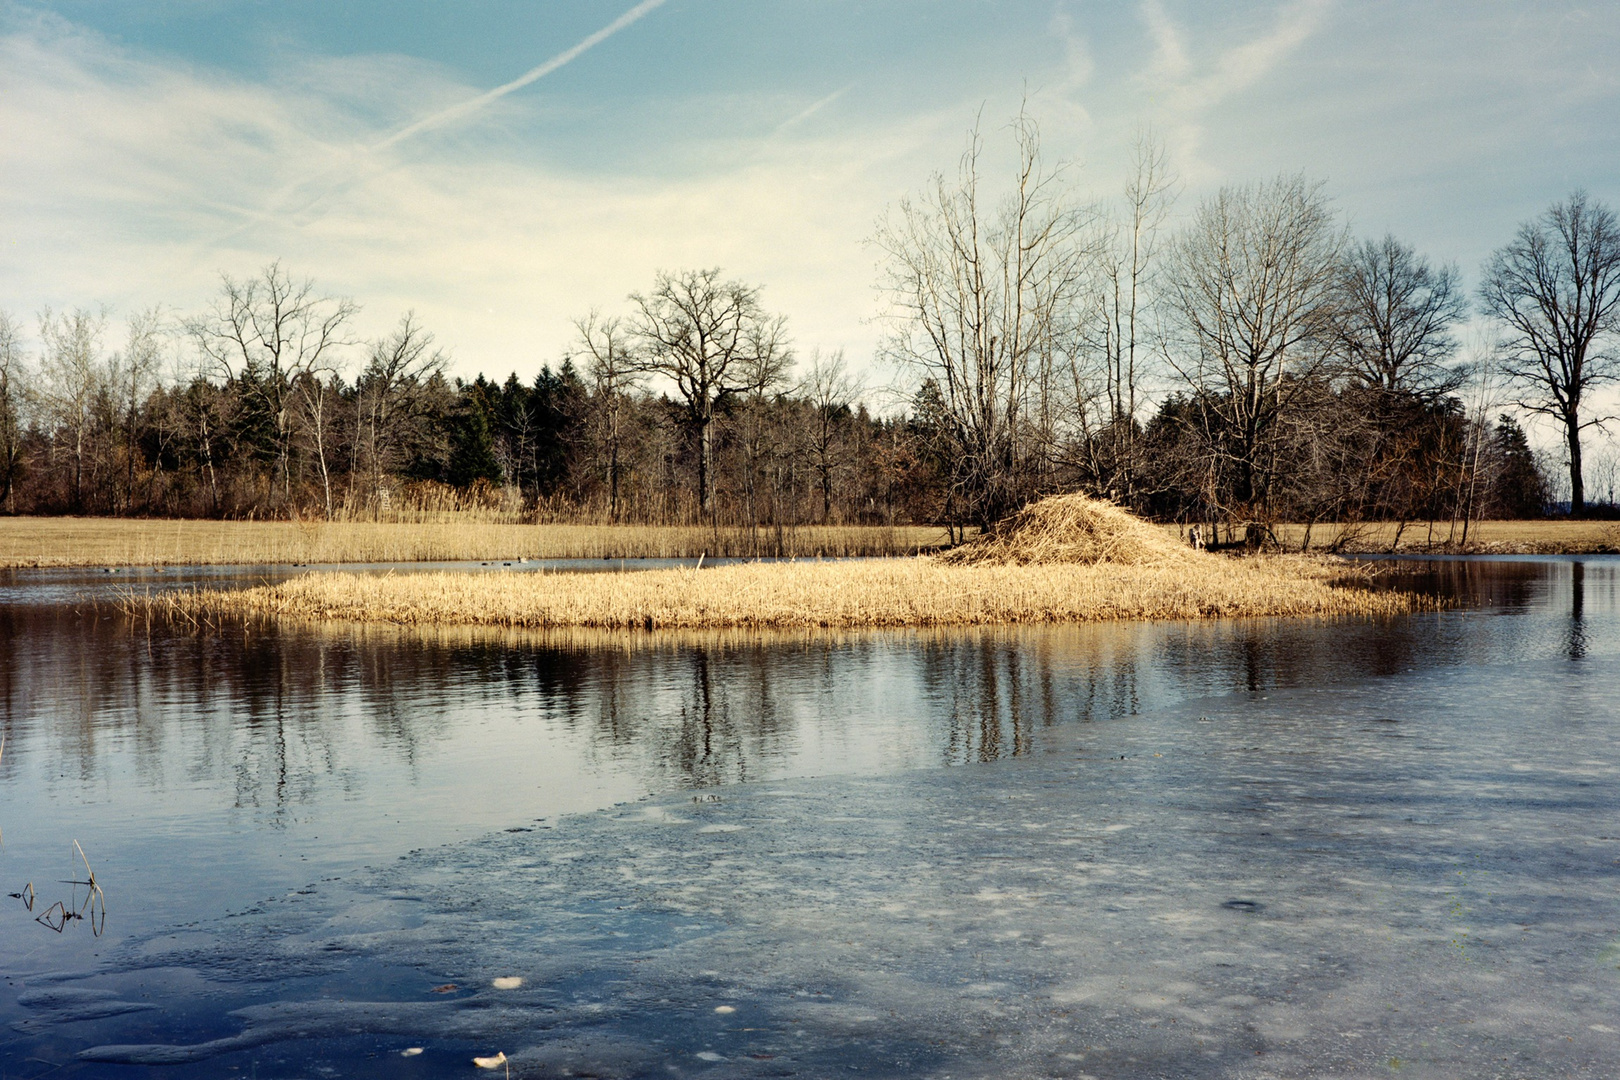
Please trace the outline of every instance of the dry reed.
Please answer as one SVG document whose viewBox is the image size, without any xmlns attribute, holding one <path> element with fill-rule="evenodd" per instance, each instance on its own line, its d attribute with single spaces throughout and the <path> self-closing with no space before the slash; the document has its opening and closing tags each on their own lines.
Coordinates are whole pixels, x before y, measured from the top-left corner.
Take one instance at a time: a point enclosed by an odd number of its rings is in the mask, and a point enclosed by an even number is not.
<svg viewBox="0 0 1620 1080">
<path fill-rule="evenodd" d="M 979 537 L 940 556 L 942 562 L 953 565 L 1019 565 L 1112 563 L 1123 565 L 1168 565 L 1197 563 L 1200 554 L 1174 537 L 1166 528 L 1147 523 L 1111 503 L 1076 493 L 1046 498 L 1022 508 Z"/>
<path fill-rule="evenodd" d="M 682 629 L 734 628 L 769 629 L 931 627 L 1133 619 L 1180 619 L 1290 615 L 1388 615 L 1411 611 L 1424 601 L 1408 594 L 1339 585 L 1349 569 L 1333 560 L 1290 557 L 1238 560 L 1193 553 L 1192 559 L 1175 565 L 1065 564 L 1034 566 L 952 566 L 927 557 L 835 563 L 745 564 L 705 570 L 673 570 L 615 574 L 479 574 L 444 572 L 384 575 L 316 572 L 274 586 L 168 594 L 136 600 L 146 611 L 194 621 L 246 616 L 420 625 L 478 625 L 531 628 Z"/>
<path fill-rule="evenodd" d="M 572 558 L 681 558 L 737 556 L 838 557 L 912 554 L 943 546 L 948 537 L 943 527 L 799 526 L 780 530 L 691 526 L 503 524 L 464 519 L 413 523 L 148 520 L 82 518 L 0 518 L 0 567 L 26 566 L 371 563 Z"/>
<path fill-rule="evenodd" d="M 1345 586 L 1337 581 L 1355 572 L 1341 561 L 1300 556 L 1239 560 L 1194 551 L 1115 506 L 1076 494 L 1051 498 L 1022 509 L 988 534 L 946 555 L 860 562 L 765 564 L 613 574 L 310 574 L 268 587 L 169 594 L 131 601 L 133 608 L 165 613 L 192 624 L 223 615 L 419 625 L 475 625 L 528 628 L 669 629 L 776 629 L 926 627 L 1117 620 L 1300 615 L 1384 615 L 1406 612 L 1426 601 L 1407 594 Z"/>
<path fill-rule="evenodd" d="M 1462 539 L 1462 522 L 1431 522 L 1322 523 L 1310 528 L 1311 547 L 1316 550 L 1335 550 L 1350 553 L 1548 554 L 1620 553 L 1620 522 L 1589 520 L 1541 520 L 1475 521 L 1468 524 L 1466 545 Z M 1306 526 L 1302 524 L 1275 525 L 1273 532 L 1287 549 L 1298 550 L 1306 537 Z"/>
</svg>

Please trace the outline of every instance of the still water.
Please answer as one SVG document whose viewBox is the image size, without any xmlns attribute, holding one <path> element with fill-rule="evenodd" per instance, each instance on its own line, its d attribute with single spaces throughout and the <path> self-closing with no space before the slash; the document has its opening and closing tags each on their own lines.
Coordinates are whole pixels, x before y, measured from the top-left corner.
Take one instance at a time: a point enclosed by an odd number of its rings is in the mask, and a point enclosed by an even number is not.
<svg viewBox="0 0 1620 1080">
<path fill-rule="evenodd" d="M 1616 1074 L 1620 1044 L 1620 559 L 1403 560 L 1399 581 L 1453 599 L 1449 610 L 1383 622 L 1278 620 L 815 635 L 544 635 L 342 627 L 193 633 L 128 622 L 104 602 L 130 584 L 76 571 L 12 571 L 0 587 L 0 1076 L 466 1075 L 473 1057 L 506 1053 L 514 1075 L 1276 1076 Z M 276 578 L 291 568 L 148 574 L 139 587 Z"/>
</svg>

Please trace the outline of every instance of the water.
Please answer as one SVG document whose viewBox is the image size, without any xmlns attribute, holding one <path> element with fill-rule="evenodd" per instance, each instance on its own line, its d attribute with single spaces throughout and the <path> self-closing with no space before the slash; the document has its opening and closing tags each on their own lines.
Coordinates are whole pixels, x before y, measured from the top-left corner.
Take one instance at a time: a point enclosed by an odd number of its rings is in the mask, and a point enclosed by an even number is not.
<svg viewBox="0 0 1620 1080">
<path fill-rule="evenodd" d="M 0 1074 L 126 1076 L 134 1063 L 174 1076 L 456 1075 L 477 1055 L 505 1051 L 516 1074 L 1232 1076 L 1301 1075 L 1613 1075 L 1620 1060 L 1620 559 L 1402 561 L 1401 582 L 1456 598 L 1453 610 L 1378 623 L 1298 620 L 835 635 L 553 636 L 392 629 L 256 630 L 200 636 L 132 625 L 87 599 L 123 586 L 84 572 L 13 572 L 0 582 L 0 831 Z M 52 901 L 83 907 L 81 844 L 107 899 L 104 929 L 73 919 L 58 933 L 33 920 Z M 5 895 L 32 881 L 35 912 Z"/>
</svg>

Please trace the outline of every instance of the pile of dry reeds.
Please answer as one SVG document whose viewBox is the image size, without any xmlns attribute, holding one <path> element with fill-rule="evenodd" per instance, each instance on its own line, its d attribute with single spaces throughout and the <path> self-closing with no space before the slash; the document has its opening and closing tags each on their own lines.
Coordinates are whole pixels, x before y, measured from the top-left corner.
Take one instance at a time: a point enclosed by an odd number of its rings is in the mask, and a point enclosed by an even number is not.
<svg viewBox="0 0 1620 1080">
<path fill-rule="evenodd" d="M 1092 564 L 1150 565 L 1197 561 L 1205 556 L 1174 539 L 1165 529 L 1149 524 L 1111 503 L 1076 493 L 1049 497 L 1029 505 L 1001 521 L 979 537 L 939 557 L 951 565 L 987 565 Z"/>
</svg>

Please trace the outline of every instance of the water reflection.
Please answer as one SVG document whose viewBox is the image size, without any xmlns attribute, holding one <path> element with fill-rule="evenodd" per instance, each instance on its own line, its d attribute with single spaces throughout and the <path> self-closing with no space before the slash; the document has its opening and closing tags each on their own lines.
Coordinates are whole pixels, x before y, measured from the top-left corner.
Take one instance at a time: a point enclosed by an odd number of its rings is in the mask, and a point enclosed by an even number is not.
<svg viewBox="0 0 1620 1080">
<path fill-rule="evenodd" d="M 0 869 L 7 892 L 81 838 L 103 874 L 119 873 L 120 918 L 137 919 L 141 896 L 173 895 L 178 874 L 199 911 L 315 873 L 558 814 L 583 811 L 654 792 L 797 776 L 881 772 L 992 761 L 1085 742 L 1085 728 L 1193 699 L 1352 683 L 1423 668 L 1583 657 L 1620 649 L 1620 559 L 1403 562 L 1400 582 L 1457 598 L 1455 610 L 1383 622 L 1294 620 L 996 628 L 957 632 L 606 634 L 380 627 L 246 627 L 206 634 L 135 625 L 96 607 L 25 603 L 27 580 L 14 580 L 0 609 L 0 721 L 0 823 L 7 843 Z"/>
<path fill-rule="evenodd" d="M 1571 566 L 1571 609 L 1568 654 L 1573 661 L 1585 658 L 1587 651 L 1584 622 L 1585 563 L 1581 561 L 1575 561 Z"/>
<path fill-rule="evenodd" d="M 445 741 L 466 737 L 466 721 L 556 727 L 576 734 L 599 766 L 634 758 L 676 783 L 697 786 L 746 781 L 773 772 L 770 762 L 804 753 L 808 743 L 919 724 L 899 741 L 915 749 L 914 735 L 933 748 L 909 764 L 984 761 L 1031 752 L 1044 728 L 1125 716 L 1179 697 L 1269 689 L 1396 673 L 1419 664 L 1472 662 L 1538 647 L 1539 617 L 1566 610 L 1557 652 L 1575 660 L 1590 653 L 1593 620 L 1612 622 L 1617 606 L 1616 562 L 1453 562 L 1412 564 L 1402 581 L 1457 597 L 1464 610 L 1385 623 L 1266 620 L 1212 624 L 1131 624 L 817 636 L 710 633 L 685 635 L 538 634 L 459 629 L 241 627 L 229 633 L 195 634 L 132 625 L 102 612 L 0 605 L 0 644 L 11 659 L 0 667 L 0 730 L 13 748 L 1 770 L 46 756 L 58 781 L 93 785 L 124 766 L 151 788 L 230 775 L 233 806 L 285 810 L 334 792 L 353 795 L 365 787 L 366 755 L 380 752 L 411 768 Z M 1502 635 L 1459 626 L 1480 610 L 1528 617 Z M 820 759 L 817 768 L 839 768 L 849 763 Z"/>
</svg>

